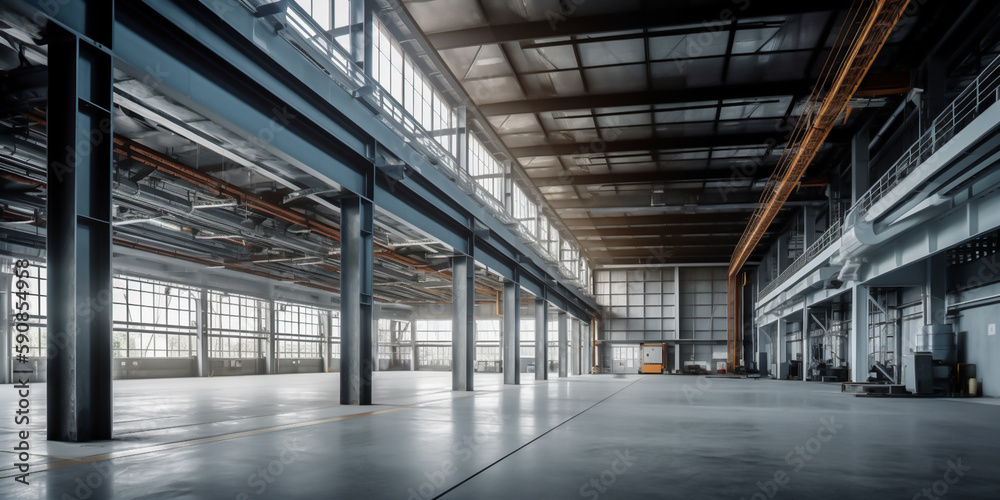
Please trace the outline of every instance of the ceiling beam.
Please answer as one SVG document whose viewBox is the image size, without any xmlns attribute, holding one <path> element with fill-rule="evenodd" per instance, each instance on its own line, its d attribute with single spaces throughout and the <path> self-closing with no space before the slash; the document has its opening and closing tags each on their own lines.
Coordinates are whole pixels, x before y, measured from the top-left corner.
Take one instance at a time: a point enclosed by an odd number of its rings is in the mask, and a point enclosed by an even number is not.
<svg viewBox="0 0 1000 500">
<path fill-rule="evenodd" d="M 618 217 L 595 217 L 573 218 L 563 218 L 563 222 L 571 229 L 578 227 L 597 227 L 634 226 L 653 225 L 663 227 L 685 227 L 693 224 L 726 223 L 737 225 L 742 224 L 741 229 L 745 227 L 745 220 L 734 218 L 733 214 L 673 214 L 665 215 Z"/>
<path fill-rule="evenodd" d="M 814 82 L 805 79 L 770 82 L 671 89 L 638 92 L 543 98 L 481 104 L 479 108 L 482 114 L 489 116 L 582 109 L 671 104 L 692 102 L 782 96 L 803 96 L 809 93 L 810 87 Z"/>
<path fill-rule="evenodd" d="M 716 147 L 745 146 L 758 147 L 770 141 L 781 141 L 782 139 L 778 133 L 772 134 L 735 134 L 712 136 L 688 137 L 663 137 L 650 139 L 605 141 L 595 141 L 583 143 L 550 144 L 509 148 L 510 152 L 517 158 L 545 156 L 565 156 L 640 151 L 692 149 Z"/>
<path fill-rule="evenodd" d="M 723 253 L 730 251 L 737 244 L 741 234 L 726 236 L 680 236 L 676 235 L 664 236 L 607 238 L 600 240 L 589 240 L 581 241 L 582 245 L 589 250 L 598 249 L 667 248 L 685 248 L 724 247 Z"/>
<path fill-rule="evenodd" d="M 750 180 L 766 179 L 771 175 L 775 161 L 770 161 L 766 167 L 756 169 L 751 176 L 744 175 L 741 169 L 735 167 L 730 169 L 692 170 L 660 170 L 644 172 L 636 172 L 601 174 L 569 174 L 552 177 L 535 177 L 531 179 L 537 187 L 569 186 L 617 185 L 701 181 L 726 180 L 735 179 L 743 182 Z"/>
<path fill-rule="evenodd" d="M 582 210 L 611 209 L 622 212 L 628 212 L 653 208 L 659 208 L 666 212 L 673 210 L 681 210 L 681 215 L 686 208 L 698 209 L 711 208 L 722 210 L 745 210 L 754 211 L 759 205 L 760 193 L 747 190 L 740 190 L 724 193 L 724 200 L 721 193 L 715 193 L 713 189 L 703 192 L 692 208 L 679 204 L 651 205 L 651 193 L 643 191 L 623 195 L 619 194 L 580 199 L 568 199 L 550 200 L 550 205 L 557 210 L 578 209 Z M 806 204 L 828 203 L 828 199 L 824 196 L 801 192 L 789 199 L 788 207 L 799 206 Z"/>
<path fill-rule="evenodd" d="M 733 19 L 746 19 L 775 16 L 785 16 L 812 12 L 845 10 L 844 2 L 834 0 L 813 0 L 806 2 L 795 0 L 773 0 L 766 2 L 720 2 L 704 5 L 693 5 L 680 8 L 667 6 L 657 9 L 649 9 L 644 13 L 626 12 L 589 16 L 555 13 L 546 20 L 469 28 L 428 34 L 427 38 L 434 47 L 439 50 L 508 42 L 531 41 L 556 37 L 688 25 L 704 25 L 706 31 L 723 29 L 724 25 Z"/>
<path fill-rule="evenodd" d="M 699 227 L 669 228 L 662 226 L 626 227 L 594 229 L 576 229 L 572 232 L 582 244 L 589 241 L 595 241 L 594 238 L 606 238 L 620 236 L 680 236 L 703 235 L 741 235 L 745 225 L 744 221 L 741 228 L 739 224 L 716 225 L 712 224 L 704 224 Z"/>
<path fill-rule="evenodd" d="M 702 248 L 689 248 L 673 250 L 667 247 L 651 248 L 639 248 L 615 250 L 588 250 L 588 257 L 594 260 L 613 258 L 644 258 L 652 260 L 659 258 L 666 259 L 688 257 L 700 257 L 713 262 L 721 262 L 730 257 L 733 246 L 726 247 L 714 247 L 710 250 Z"/>
</svg>

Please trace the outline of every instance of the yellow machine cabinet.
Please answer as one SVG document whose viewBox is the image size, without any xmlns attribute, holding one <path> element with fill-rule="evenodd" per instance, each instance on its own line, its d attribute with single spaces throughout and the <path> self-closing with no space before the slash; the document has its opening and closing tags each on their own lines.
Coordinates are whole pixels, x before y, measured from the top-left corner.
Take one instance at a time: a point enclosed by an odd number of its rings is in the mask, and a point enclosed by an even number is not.
<svg viewBox="0 0 1000 500">
<path fill-rule="evenodd" d="M 661 343 L 655 344 L 641 343 L 642 363 L 640 371 L 641 374 L 661 374 L 665 372 L 666 368 L 666 345 Z"/>
</svg>

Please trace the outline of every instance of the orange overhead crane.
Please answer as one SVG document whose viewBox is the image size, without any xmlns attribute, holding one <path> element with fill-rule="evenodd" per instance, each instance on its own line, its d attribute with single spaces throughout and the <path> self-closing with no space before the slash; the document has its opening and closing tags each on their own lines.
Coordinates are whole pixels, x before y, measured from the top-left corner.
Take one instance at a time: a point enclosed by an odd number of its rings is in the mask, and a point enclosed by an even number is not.
<svg viewBox="0 0 1000 500">
<path fill-rule="evenodd" d="M 839 118 L 847 111 L 849 101 L 853 96 L 905 10 L 909 0 L 860 0 L 855 2 L 847 16 L 829 57 L 779 160 L 778 166 L 767 182 L 758 207 L 752 216 L 733 254 L 728 273 L 727 368 L 732 371 L 741 364 L 742 341 L 740 315 L 740 292 L 745 282 L 745 275 L 740 275 L 742 268 L 787 199 L 798 186 L 801 178 Z"/>
</svg>

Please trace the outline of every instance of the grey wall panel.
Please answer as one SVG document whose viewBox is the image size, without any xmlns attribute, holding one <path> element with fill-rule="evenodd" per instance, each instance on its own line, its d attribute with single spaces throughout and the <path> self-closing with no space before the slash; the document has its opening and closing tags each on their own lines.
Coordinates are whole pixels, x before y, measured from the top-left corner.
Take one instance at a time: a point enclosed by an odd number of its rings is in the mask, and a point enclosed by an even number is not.
<svg viewBox="0 0 1000 500">
<path fill-rule="evenodd" d="M 958 344 L 959 352 L 959 362 L 976 363 L 977 377 L 981 383 L 983 396 L 1000 397 L 1000 332 L 990 336 L 990 325 L 994 325 L 994 333 L 1000 324 L 1000 304 L 994 303 L 966 309 L 958 312 L 955 329 L 959 332 Z M 970 290 L 958 294 L 956 302 L 962 302 L 1000 295 L 1000 283 Z"/>
</svg>

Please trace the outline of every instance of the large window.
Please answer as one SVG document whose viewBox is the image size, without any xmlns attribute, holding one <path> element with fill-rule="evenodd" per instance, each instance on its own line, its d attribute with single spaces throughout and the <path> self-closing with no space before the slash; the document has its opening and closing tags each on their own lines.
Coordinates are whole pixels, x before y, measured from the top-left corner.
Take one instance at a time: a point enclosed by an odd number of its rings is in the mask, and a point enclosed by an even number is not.
<svg viewBox="0 0 1000 500">
<path fill-rule="evenodd" d="M 341 340 L 340 317 L 340 311 L 331 311 L 330 316 L 330 327 L 331 331 L 330 336 L 330 356 L 331 360 L 340 359 L 340 344 Z"/>
<path fill-rule="evenodd" d="M 372 59 L 369 63 L 371 75 L 377 84 L 371 95 L 377 102 L 383 117 L 391 120 L 442 164 L 454 169 L 458 159 L 459 136 L 459 119 L 446 94 L 439 89 L 435 68 L 425 66 L 423 59 L 410 57 L 391 32 L 392 27 L 375 18 L 372 22 L 373 33 L 366 43 L 371 43 Z M 539 206 L 529 198 L 532 194 L 525 189 L 528 184 L 512 184 L 510 194 L 505 181 L 505 168 L 473 133 L 467 135 L 468 172 L 484 202 L 497 213 L 504 213 L 508 194 L 512 203 L 508 214 L 519 221 L 529 239 L 561 263 L 568 274 L 587 284 L 588 276 L 575 245 L 566 254 L 560 236 L 547 218 L 539 225 Z M 329 38 L 351 53 L 351 4 L 360 0 L 296 0 L 296 4 L 317 22 L 302 26 L 296 22 L 290 22 L 291 28 L 301 31 L 320 52 L 328 54 L 348 76 L 352 76 L 351 64 L 341 52 L 329 50 Z M 303 16 L 295 9 L 295 19 Z"/>
<path fill-rule="evenodd" d="M 332 37 L 349 54 L 351 50 L 350 23 L 350 17 L 351 0 L 296 0 L 296 2 L 308 15 L 312 17 L 323 31 L 329 33 Z"/>
<path fill-rule="evenodd" d="M 416 342 L 451 342 L 452 338 L 452 320 L 417 320 L 416 329 Z"/>
<path fill-rule="evenodd" d="M 312 17 L 323 30 L 329 31 L 332 27 L 332 20 L 331 3 L 335 0 L 296 0 L 296 3 L 308 14 Z M 350 3 L 345 1 L 344 3 Z"/>
<path fill-rule="evenodd" d="M 520 222 L 529 235 L 535 237 L 537 233 L 537 205 L 529 200 L 527 196 L 519 186 L 515 184 L 512 191 L 512 198 L 513 212 L 511 215 Z"/>
<path fill-rule="evenodd" d="M 312 307 L 283 302 L 275 302 L 276 325 L 275 340 L 277 349 L 276 354 L 278 358 L 309 359 L 321 359 L 323 354 L 321 349 L 325 327 L 326 315 L 319 309 Z"/>
<path fill-rule="evenodd" d="M 454 157 L 457 151 L 456 131 L 457 119 L 456 115 L 441 93 L 428 83 L 427 78 L 409 56 L 405 55 L 399 43 L 390 35 L 380 21 L 374 19 L 372 74 L 374 78 L 416 123 L 433 137 L 438 144 Z M 397 109 L 387 109 L 398 122 L 404 122 L 403 117 Z"/>
<path fill-rule="evenodd" d="M 580 257 L 578 248 L 569 242 L 570 241 L 563 240 L 561 244 L 560 263 L 574 276 L 579 276 L 580 272 Z"/>
<path fill-rule="evenodd" d="M 378 370 L 409 370 L 412 360 L 412 351 L 410 322 L 405 320 L 381 318 L 378 322 L 378 347 L 377 354 L 379 366 Z"/>
<path fill-rule="evenodd" d="M 448 320 L 416 320 L 416 337 L 418 368 L 433 370 L 451 369 L 451 361 L 452 321 Z"/>
<path fill-rule="evenodd" d="M 532 317 L 528 319 L 521 318 L 520 323 L 519 331 L 520 335 L 520 348 L 521 358 L 535 358 L 535 319 Z"/>
<path fill-rule="evenodd" d="M 499 372 L 501 367 L 501 321 L 498 319 L 476 319 L 475 370 L 479 372 Z"/>
<path fill-rule="evenodd" d="M 199 292 L 192 288 L 148 279 L 121 276 L 114 278 L 114 356 L 134 358 L 155 357 L 195 357 L 197 352 L 197 330 L 196 303 L 199 298 Z"/>
<path fill-rule="evenodd" d="M 473 134 L 469 134 L 468 149 L 468 155 L 469 173 L 475 181 L 488 195 L 491 199 L 486 200 L 502 211 L 504 192 L 504 168 Z"/>
<path fill-rule="evenodd" d="M 560 246 L 560 236 L 557 229 L 551 223 L 550 219 L 544 215 L 539 216 L 540 223 L 539 228 L 539 243 L 543 250 L 544 250 L 554 257 L 558 259 Z"/>
<path fill-rule="evenodd" d="M 677 315 L 675 269 L 671 268 L 664 269 L 604 270 L 595 271 L 595 299 L 605 310 L 601 324 L 604 338 L 614 341 L 640 341 L 671 340 L 676 338 L 675 331 Z"/>
<path fill-rule="evenodd" d="M 243 359 L 263 357 L 267 326 L 267 303 L 263 300 L 247 296 L 211 291 L 209 295 L 209 355 L 214 358 L 238 358 Z"/>
<path fill-rule="evenodd" d="M 47 293 L 46 267 L 32 261 L 28 268 L 28 277 L 21 279 L 27 284 L 27 288 L 17 289 L 17 277 L 11 279 L 9 294 L 10 303 L 4 305 L 10 311 L 17 311 L 16 305 L 23 297 L 28 304 L 29 321 L 25 322 L 29 327 L 25 333 L 28 339 L 23 345 L 30 346 L 26 356 L 33 357 L 47 357 L 46 337 Z M 10 357 L 18 354 L 14 351 L 15 343 L 11 342 Z M 3 269 L 4 273 L 13 274 L 13 267 L 11 263 L 10 269 Z"/>
</svg>

